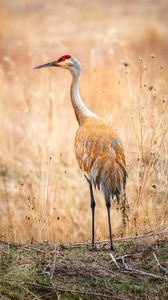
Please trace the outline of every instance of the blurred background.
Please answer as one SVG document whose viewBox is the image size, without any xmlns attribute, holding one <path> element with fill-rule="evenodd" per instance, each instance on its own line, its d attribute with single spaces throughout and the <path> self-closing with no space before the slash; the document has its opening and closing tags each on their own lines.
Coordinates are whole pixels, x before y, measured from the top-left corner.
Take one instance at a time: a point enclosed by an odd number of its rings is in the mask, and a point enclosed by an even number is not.
<svg viewBox="0 0 168 300">
<path fill-rule="evenodd" d="M 94 0 L 90 1 L 78 0 L 46 1 L 20 0 L 0 0 L 0 146 L 0 239 L 28 243 L 36 241 L 65 242 L 74 242 L 90 239 L 91 219 L 89 192 L 87 183 L 80 171 L 75 158 L 74 149 L 74 137 L 78 126 L 70 101 L 69 92 L 71 76 L 66 70 L 54 69 L 32 70 L 35 66 L 57 59 L 60 55 L 69 54 L 77 57 L 82 65 L 80 84 L 81 95 L 88 107 L 111 124 L 121 136 L 125 150 L 129 176 L 127 187 L 127 228 L 123 230 L 120 206 L 113 202 L 112 207 L 112 220 L 114 236 L 133 235 L 168 229 L 168 175 L 167 120 L 168 98 L 167 82 L 168 76 L 168 5 L 166 0 L 143 0 L 139 1 L 127 0 Z M 108 239 L 107 214 L 103 196 L 96 190 L 96 239 Z"/>
</svg>

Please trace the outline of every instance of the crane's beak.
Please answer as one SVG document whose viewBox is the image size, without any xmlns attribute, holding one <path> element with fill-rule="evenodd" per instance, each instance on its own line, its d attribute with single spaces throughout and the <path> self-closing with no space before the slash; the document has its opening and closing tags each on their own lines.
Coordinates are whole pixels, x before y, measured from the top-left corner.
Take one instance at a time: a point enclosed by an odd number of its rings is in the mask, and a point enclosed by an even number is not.
<svg viewBox="0 0 168 300">
<path fill-rule="evenodd" d="M 56 61 L 51 62 L 46 64 L 40 65 L 34 68 L 34 69 L 38 69 L 43 68 L 55 66 L 59 66 L 59 63 Z"/>
</svg>

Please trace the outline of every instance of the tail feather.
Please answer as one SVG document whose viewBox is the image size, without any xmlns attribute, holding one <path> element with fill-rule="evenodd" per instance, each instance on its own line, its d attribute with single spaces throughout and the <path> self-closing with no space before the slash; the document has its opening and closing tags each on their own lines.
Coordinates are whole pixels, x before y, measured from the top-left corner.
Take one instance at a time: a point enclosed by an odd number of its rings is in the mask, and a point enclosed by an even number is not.
<svg viewBox="0 0 168 300">
<path fill-rule="evenodd" d="M 114 156 L 109 155 L 105 157 L 97 159 L 94 163 L 91 169 L 90 176 L 91 180 L 93 183 L 95 187 L 102 190 L 105 195 L 110 194 L 113 199 L 115 195 L 116 196 L 118 203 L 119 201 L 121 196 L 124 192 L 126 184 L 127 172 L 124 163 L 116 161 L 116 157 Z"/>
</svg>

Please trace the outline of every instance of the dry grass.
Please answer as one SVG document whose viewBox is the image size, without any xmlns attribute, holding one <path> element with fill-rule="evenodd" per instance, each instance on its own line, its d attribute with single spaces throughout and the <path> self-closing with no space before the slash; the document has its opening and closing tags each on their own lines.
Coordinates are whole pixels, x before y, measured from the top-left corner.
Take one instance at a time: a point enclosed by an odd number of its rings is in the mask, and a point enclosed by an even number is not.
<svg viewBox="0 0 168 300">
<path fill-rule="evenodd" d="M 56 1 L 39 1 L 35 4 L 30 0 L 22 4 L 18 1 L 2 1 L 0 14 L 1 22 L 0 34 L 1 38 L 0 83 L 0 139 L 1 143 L 0 162 L 0 200 L 1 204 L 0 219 L 0 229 L 1 239 L 28 243 L 34 240 L 39 241 L 47 240 L 51 242 L 80 241 L 90 238 L 91 218 L 88 187 L 80 172 L 75 159 L 73 148 L 74 137 L 77 125 L 69 98 L 70 75 L 64 70 L 48 70 L 36 71 L 32 70 L 34 66 L 54 59 L 65 53 L 70 53 L 79 58 L 83 67 L 80 84 L 81 94 L 89 108 L 111 123 L 121 136 L 124 144 L 127 160 L 129 177 L 127 187 L 127 192 L 129 221 L 127 225 L 126 234 L 136 234 L 163 229 L 168 226 L 167 177 L 168 160 L 167 139 L 166 133 L 168 100 L 167 81 L 167 67 L 166 63 L 168 50 L 166 17 L 167 19 L 166 1 L 153 2 L 149 1 L 114 1 L 112 5 L 110 0 L 104 1 Z M 102 195 L 96 191 L 97 206 L 96 211 L 96 239 L 107 238 L 106 209 Z M 121 216 L 121 211 L 114 202 L 112 210 L 112 220 L 115 236 L 123 235 Z"/>
<path fill-rule="evenodd" d="M 39 243 L 31 245 L 19 245 L 15 243 L 10 244 L 5 242 L 0 242 L 1 255 L 0 256 L 0 295 L 2 300 L 11 299 L 19 300 L 22 299 L 41 299 L 48 300 L 52 299 L 69 300 L 102 300 L 106 299 L 129 300 L 141 300 L 157 299 L 167 300 L 168 286 L 168 271 L 167 267 L 168 255 L 168 241 L 163 234 L 154 243 L 148 235 L 142 239 L 136 238 L 129 241 L 122 240 L 122 243 L 116 243 L 116 257 L 119 268 L 117 268 L 110 256 L 106 243 L 100 243 L 94 251 L 88 243 L 83 244 L 63 245 L 43 243 Z M 121 257 L 125 259 L 123 264 Z"/>
</svg>

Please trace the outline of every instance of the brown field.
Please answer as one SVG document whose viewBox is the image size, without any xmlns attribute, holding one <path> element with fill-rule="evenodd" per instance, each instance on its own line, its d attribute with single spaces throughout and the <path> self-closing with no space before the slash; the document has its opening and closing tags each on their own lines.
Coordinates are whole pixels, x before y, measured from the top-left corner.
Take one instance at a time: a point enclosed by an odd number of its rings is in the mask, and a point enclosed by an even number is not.
<svg viewBox="0 0 168 300">
<path fill-rule="evenodd" d="M 34 66 L 51 61 L 66 53 L 70 53 L 79 59 L 83 67 L 80 83 L 81 96 L 90 109 L 112 124 L 122 138 L 126 155 L 129 176 L 127 186 L 127 212 L 128 218 L 126 232 L 123 232 L 121 210 L 114 201 L 112 207 L 112 223 L 115 236 L 144 234 L 148 232 L 166 230 L 168 226 L 168 142 L 167 136 L 168 84 L 168 8 L 167 1 L 128 1 L 106 1 L 63 0 L 35 1 L 31 0 L 19 1 L 1 0 L 0 7 L 0 139 L 1 148 L 0 155 L 0 240 L 25 243 L 46 241 L 55 242 L 74 242 L 90 239 L 91 216 L 88 186 L 78 167 L 75 157 L 73 146 L 77 124 L 69 98 L 70 75 L 67 71 L 58 69 L 33 71 Z M 102 194 L 96 190 L 96 239 L 108 239 L 106 208 Z"/>
<path fill-rule="evenodd" d="M 138 237 L 135 239 L 122 239 L 120 242 L 115 240 L 115 254 L 119 267 L 119 270 L 109 256 L 109 248 L 106 242 L 98 242 L 94 251 L 88 243 L 84 243 L 66 244 L 62 245 L 45 243 L 37 243 L 26 245 L 20 245 L 16 243 L 12 243 L 0 241 L 1 256 L 0 257 L 0 300 L 36 300 L 104 300 L 108 299 L 113 300 L 167 300 L 168 290 L 168 254 L 168 240 L 163 233 L 160 240 L 159 235 L 153 242 L 153 236 L 149 234 L 142 238 Z M 126 269 L 122 263 L 121 257 L 124 257 Z"/>
</svg>

